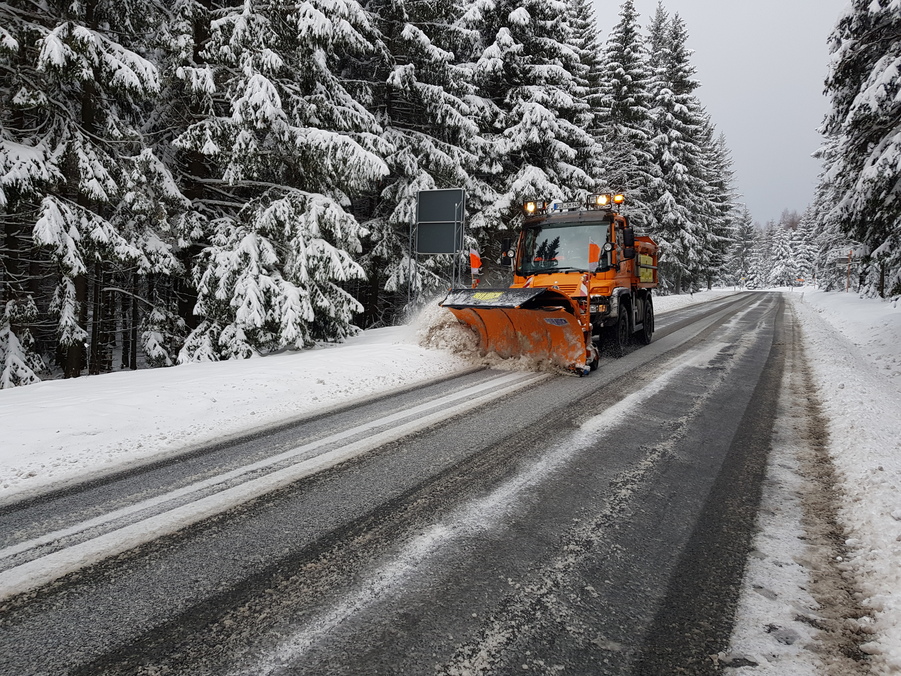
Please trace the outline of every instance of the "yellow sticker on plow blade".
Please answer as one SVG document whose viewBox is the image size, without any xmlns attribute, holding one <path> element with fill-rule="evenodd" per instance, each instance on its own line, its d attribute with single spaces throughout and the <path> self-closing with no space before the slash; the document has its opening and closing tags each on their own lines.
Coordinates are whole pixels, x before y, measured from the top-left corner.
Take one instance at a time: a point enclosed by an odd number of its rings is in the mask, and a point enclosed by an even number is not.
<svg viewBox="0 0 901 676">
<path fill-rule="evenodd" d="M 491 301 L 495 300 L 503 295 L 503 292 L 477 292 L 472 295 L 474 300 L 485 301 Z"/>
</svg>

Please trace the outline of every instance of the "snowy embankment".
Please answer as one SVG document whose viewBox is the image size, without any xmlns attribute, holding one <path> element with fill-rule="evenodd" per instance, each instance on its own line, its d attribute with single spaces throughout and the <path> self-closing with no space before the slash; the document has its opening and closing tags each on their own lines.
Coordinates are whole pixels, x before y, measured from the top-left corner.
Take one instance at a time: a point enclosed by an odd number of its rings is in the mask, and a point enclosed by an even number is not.
<svg viewBox="0 0 901 676">
<path fill-rule="evenodd" d="M 783 290 L 800 328 L 812 384 L 807 383 L 800 362 L 786 374 L 758 522 L 729 653 L 717 656 L 723 665 L 735 667 L 725 672 L 769 676 L 804 676 L 901 673 L 901 392 L 901 308 L 898 303 L 859 298 L 854 294 L 826 293 L 810 289 Z M 829 473 L 812 445 L 822 441 L 834 468 L 837 498 L 817 491 L 832 491 Z M 846 543 L 830 544 L 832 508 L 836 522 L 845 531 Z M 811 386 L 820 420 L 807 420 Z M 860 665 L 852 657 L 857 646 L 871 657 Z M 829 630 L 825 635 L 817 631 L 819 625 Z"/>
<path fill-rule="evenodd" d="M 0 505 L 15 495 L 145 462 L 255 429 L 260 429 L 428 379 L 440 378 L 472 368 L 472 364 L 448 351 L 421 348 L 415 325 L 367 331 L 344 344 L 245 360 L 189 364 L 170 368 L 120 372 L 74 379 L 46 381 L 20 388 L 0 390 Z"/>
<path fill-rule="evenodd" d="M 873 674 L 901 674 L 901 305 L 896 298 L 893 302 L 858 298 L 853 294 L 808 291 L 788 295 L 804 331 L 806 352 L 815 376 L 824 417 L 828 420 L 829 450 L 842 492 L 839 518 L 849 538 L 847 544 L 852 557 L 840 567 L 851 572 L 861 597 L 861 606 L 875 618 L 873 640 L 863 645 L 861 650 L 872 655 Z"/>
</svg>

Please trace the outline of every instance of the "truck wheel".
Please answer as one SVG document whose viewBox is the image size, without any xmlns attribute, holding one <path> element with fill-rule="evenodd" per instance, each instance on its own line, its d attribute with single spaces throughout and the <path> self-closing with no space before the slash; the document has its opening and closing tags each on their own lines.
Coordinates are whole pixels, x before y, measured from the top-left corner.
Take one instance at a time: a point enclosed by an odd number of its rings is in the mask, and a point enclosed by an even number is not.
<svg viewBox="0 0 901 676">
<path fill-rule="evenodd" d="M 649 298 L 644 301 L 645 305 L 645 309 L 643 327 L 639 332 L 635 334 L 636 340 L 640 345 L 647 345 L 651 343 L 654 330 L 654 314 L 652 300 Z"/>
<path fill-rule="evenodd" d="M 626 352 L 627 347 L 630 341 L 630 328 L 626 306 L 624 305 L 620 307 L 620 313 L 615 325 L 606 330 L 605 343 L 605 352 L 612 357 L 617 358 L 622 357 Z"/>
</svg>

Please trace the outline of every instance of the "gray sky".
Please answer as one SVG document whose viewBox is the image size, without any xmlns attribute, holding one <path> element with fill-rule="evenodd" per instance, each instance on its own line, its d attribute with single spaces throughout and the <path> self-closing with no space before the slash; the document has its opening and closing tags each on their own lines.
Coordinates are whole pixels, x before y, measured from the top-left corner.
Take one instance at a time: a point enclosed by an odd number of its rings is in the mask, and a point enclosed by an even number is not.
<svg viewBox="0 0 901 676">
<path fill-rule="evenodd" d="M 756 222 L 777 221 L 784 209 L 802 212 L 812 199 L 820 166 L 811 156 L 822 140 L 817 131 L 829 106 L 822 93 L 829 55 L 826 41 L 848 0 L 725 0 L 663 0 L 669 14 L 679 13 L 686 22 L 697 78 L 703 85 L 696 93 L 719 131 L 724 133 L 733 158 L 736 186 Z M 621 0 L 594 0 L 602 41 L 606 41 L 610 28 L 618 22 Z M 657 7 L 657 0 L 634 0 L 644 28 Z"/>
</svg>

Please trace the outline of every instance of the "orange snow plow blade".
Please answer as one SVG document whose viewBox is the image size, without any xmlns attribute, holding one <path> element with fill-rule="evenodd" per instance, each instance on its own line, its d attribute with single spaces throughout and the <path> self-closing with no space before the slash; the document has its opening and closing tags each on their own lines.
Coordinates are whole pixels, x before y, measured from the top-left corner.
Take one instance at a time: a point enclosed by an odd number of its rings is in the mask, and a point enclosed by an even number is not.
<svg viewBox="0 0 901 676">
<path fill-rule="evenodd" d="M 503 358 L 526 356 L 538 360 L 548 361 L 563 368 L 582 372 L 586 363 L 586 346 L 583 330 L 578 315 L 578 306 L 570 297 L 556 290 L 544 288 L 510 288 L 506 289 L 453 289 L 440 305 L 449 309 L 460 321 L 476 330 L 480 337 L 482 350 L 486 353 L 493 352 Z"/>
</svg>

